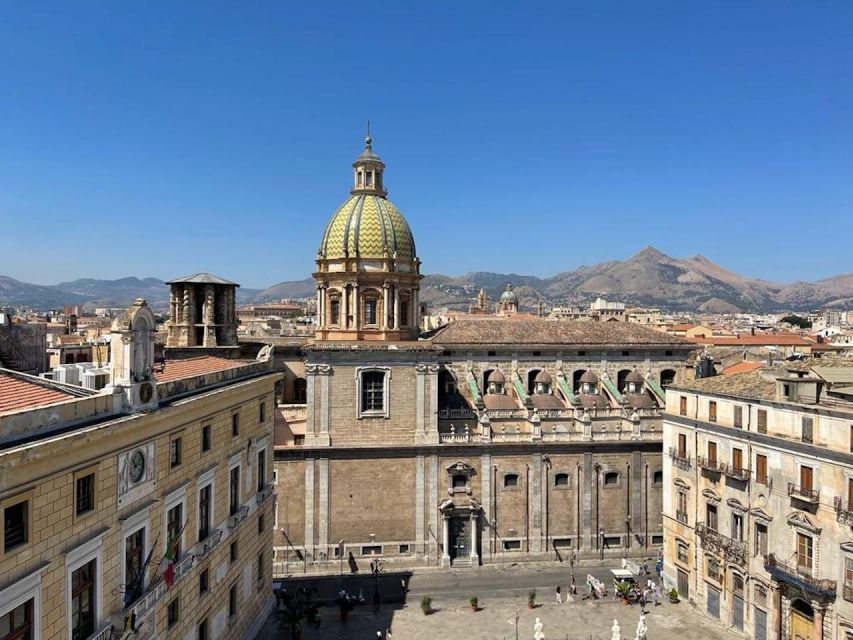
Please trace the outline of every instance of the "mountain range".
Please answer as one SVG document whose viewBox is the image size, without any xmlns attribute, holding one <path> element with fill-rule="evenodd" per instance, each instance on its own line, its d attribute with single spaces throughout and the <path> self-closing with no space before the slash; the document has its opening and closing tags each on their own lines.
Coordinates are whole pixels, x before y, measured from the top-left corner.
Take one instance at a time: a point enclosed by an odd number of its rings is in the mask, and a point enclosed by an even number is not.
<svg viewBox="0 0 853 640">
<path fill-rule="evenodd" d="M 676 311 L 732 312 L 740 311 L 809 310 L 829 306 L 838 307 L 853 306 L 853 274 L 840 275 L 814 282 L 776 283 L 740 275 L 718 265 L 701 255 L 688 258 L 672 258 L 652 247 L 648 247 L 624 261 L 614 260 L 559 273 L 547 278 L 526 275 L 474 272 L 457 277 L 435 274 L 425 276 L 421 284 L 421 301 L 434 308 L 466 309 L 482 287 L 493 302 L 504 291 L 507 283 L 512 284 L 523 309 L 535 310 L 541 301 L 544 306 L 584 304 L 601 296 L 633 306 L 655 307 Z M 19 306 L 46 309 L 72 304 L 116 307 L 127 306 L 137 297 L 145 297 L 153 307 L 165 307 L 168 302 L 168 289 L 162 279 L 129 277 L 113 280 L 81 279 L 50 286 L 31 284 L 0 275 L 0 305 Z M 292 298 L 311 298 L 315 293 L 314 280 L 283 281 L 264 290 L 238 288 L 238 302 L 242 304 Z"/>
</svg>

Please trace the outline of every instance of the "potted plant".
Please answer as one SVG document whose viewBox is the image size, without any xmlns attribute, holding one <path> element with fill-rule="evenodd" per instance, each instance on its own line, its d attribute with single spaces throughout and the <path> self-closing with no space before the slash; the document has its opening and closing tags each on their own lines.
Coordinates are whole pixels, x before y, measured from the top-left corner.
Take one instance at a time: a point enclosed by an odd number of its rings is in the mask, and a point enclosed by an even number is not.
<svg viewBox="0 0 853 640">
<path fill-rule="evenodd" d="M 469 604 L 472 610 L 476 612 L 478 609 L 478 598 L 475 596 L 471 596 L 469 599 Z"/>
<path fill-rule="evenodd" d="M 528 604 L 528 608 L 532 609 L 535 607 L 536 591 L 537 590 L 533 589 L 528 592 L 528 596 L 527 600 Z"/>
<path fill-rule="evenodd" d="M 430 595 L 424 595 L 420 602 L 420 607 L 424 614 L 425 615 L 429 615 L 432 611 L 432 599 Z"/>
<path fill-rule="evenodd" d="M 628 582 L 624 581 L 618 581 L 615 586 L 616 592 L 617 597 L 621 598 L 623 604 L 628 604 L 630 599 L 630 594 L 632 589 L 632 585 Z"/>
<path fill-rule="evenodd" d="M 674 588 L 672 588 L 669 593 L 669 599 L 671 603 L 677 603 L 679 602 L 679 598 L 677 590 Z"/>
</svg>

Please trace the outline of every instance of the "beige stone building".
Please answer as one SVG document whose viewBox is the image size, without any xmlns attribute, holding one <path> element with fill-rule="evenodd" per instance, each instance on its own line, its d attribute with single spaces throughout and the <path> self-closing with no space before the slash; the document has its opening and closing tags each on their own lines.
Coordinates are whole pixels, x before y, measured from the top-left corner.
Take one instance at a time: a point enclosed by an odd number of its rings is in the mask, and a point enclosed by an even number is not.
<svg viewBox="0 0 853 640">
<path fill-rule="evenodd" d="M 457 319 L 427 335 L 418 336 L 420 262 L 408 223 L 386 197 L 382 178 L 385 165 L 374 155 L 369 138 L 365 151 L 356 161 L 352 195 L 333 215 L 323 235 L 317 261 L 318 329 L 315 341 L 304 348 L 305 401 L 282 404 L 282 429 L 275 453 L 278 482 L 289 489 L 278 496 L 275 543 L 278 571 L 287 571 L 294 562 L 304 565 L 338 562 L 340 552 L 354 559 L 376 557 L 401 564 L 470 565 L 524 557 L 653 555 L 662 538 L 660 514 L 662 504 L 661 417 L 665 386 L 680 378 L 691 344 L 637 325 L 550 320 L 517 315 L 517 299 L 510 289 L 501 299 L 503 315 L 477 314 Z"/>
<path fill-rule="evenodd" d="M 790 363 L 779 371 L 755 370 L 696 380 L 669 388 L 664 426 L 664 481 L 665 581 L 698 609 L 736 632 L 756 639 L 849 640 L 853 634 L 853 361 L 820 360 Z"/>
<path fill-rule="evenodd" d="M 272 420 L 277 375 L 268 357 L 249 360 L 225 359 L 207 355 L 154 365 L 153 348 L 154 316 L 142 300 L 113 325 L 111 386 L 99 393 L 0 369 L 0 637 L 37 640 L 129 638 L 250 638 L 272 607 L 272 529 L 273 525 Z M 174 551 L 172 586 L 165 576 L 167 549 Z"/>
</svg>

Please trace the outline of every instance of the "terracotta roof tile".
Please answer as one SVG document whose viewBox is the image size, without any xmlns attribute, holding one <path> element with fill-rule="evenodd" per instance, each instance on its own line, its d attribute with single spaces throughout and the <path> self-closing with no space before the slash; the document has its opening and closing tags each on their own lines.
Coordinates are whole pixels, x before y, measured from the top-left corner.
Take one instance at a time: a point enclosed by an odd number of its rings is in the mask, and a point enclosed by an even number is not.
<svg viewBox="0 0 853 640">
<path fill-rule="evenodd" d="M 68 400 L 76 396 L 51 386 L 46 382 L 32 381 L 21 376 L 0 372 L 0 414 L 8 412 L 45 406 Z"/>
<path fill-rule="evenodd" d="M 519 344 L 552 345 L 670 345 L 679 346 L 688 344 L 683 339 L 631 323 L 561 320 L 538 318 L 502 318 L 469 316 L 455 320 L 439 330 L 431 340 L 438 345 L 465 344 L 487 344 L 496 345 Z"/>
<path fill-rule="evenodd" d="M 155 378 L 158 383 L 166 382 L 183 378 L 198 376 L 243 366 L 251 361 L 229 359 L 212 356 L 201 356 L 195 358 L 168 360 L 160 371 L 155 371 Z"/>
<path fill-rule="evenodd" d="M 763 367 L 762 363 L 746 361 L 744 361 L 731 366 L 727 367 L 722 370 L 722 375 L 732 375 L 743 372 L 759 369 Z"/>
<path fill-rule="evenodd" d="M 712 393 L 731 396 L 771 400 L 776 399 L 776 389 L 775 376 L 780 372 L 772 373 L 759 368 L 731 375 L 719 375 L 690 381 L 672 388 Z"/>
<path fill-rule="evenodd" d="M 692 343 L 705 344 L 712 344 L 720 346 L 796 346 L 809 346 L 813 344 L 799 335 L 795 334 L 767 334 L 753 335 L 730 336 L 708 336 L 690 337 L 686 339 Z"/>
</svg>

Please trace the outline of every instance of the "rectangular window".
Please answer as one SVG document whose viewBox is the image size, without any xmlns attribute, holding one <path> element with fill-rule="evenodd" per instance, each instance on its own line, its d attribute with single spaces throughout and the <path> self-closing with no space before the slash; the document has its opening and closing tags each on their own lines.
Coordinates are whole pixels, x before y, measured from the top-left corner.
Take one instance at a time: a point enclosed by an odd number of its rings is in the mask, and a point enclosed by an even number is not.
<svg viewBox="0 0 853 640">
<path fill-rule="evenodd" d="M 29 540 L 29 500 L 22 500 L 15 503 L 9 503 L 3 507 L 3 512 L 4 552 L 8 552 L 19 546 L 26 544 Z"/>
<path fill-rule="evenodd" d="M 167 619 L 168 627 L 170 628 L 176 624 L 179 620 L 180 607 L 179 602 L 179 596 L 177 596 L 169 602 L 167 609 Z"/>
<path fill-rule="evenodd" d="M 238 559 L 238 544 L 236 540 L 230 544 L 230 561 L 233 565 Z"/>
<path fill-rule="evenodd" d="M 708 577 L 713 580 L 717 582 L 721 582 L 722 577 L 721 573 L 721 569 L 719 561 L 715 558 L 709 556 L 706 557 L 707 573 Z"/>
<path fill-rule="evenodd" d="M 802 429 L 801 438 L 802 442 L 807 443 L 813 443 L 813 419 L 809 417 L 802 417 Z"/>
<path fill-rule="evenodd" d="M 229 618 L 234 618 L 237 614 L 237 585 L 232 585 L 229 590 L 228 611 Z"/>
<path fill-rule="evenodd" d="M 811 571 L 813 564 L 813 541 L 812 537 L 798 532 L 797 537 L 797 565 L 800 570 Z"/>
<path fill-rule="evenodd" d="M 678 457 L 683 459 L 687 457 L 686 434 L 678 434 Z"/>
<path fill-rule="evenodd" d="M 330 325 L 339 325 L 340 309 L 340 300 L 336 298 L 332 298 L 330 304 Z"/>
<path fill-rule="evenodd" d="M 735 514 L 733 513 L 731 517 L 731 538 L 739 542 L 743 542 L 743 516 L 739 514 Z"/>
<path fill-rule="evenodd" d="M 687 415 L 687 396 L 681 396 L 679 400 L 679 411 L 680 415 L 685 416 Z"/>
<path fill-rule="evenodd" d="M 209 537 L 211 525 L 211 486 L 207 485 L 199 490 L 199 506 L 198 515 L 199 519 L 198 540 L 202 541 Z"/>
<path fill-rule="evenodd" d="M 361 547 L 361 556 L 370 556 L 381 555 L 382 551 L 382 547 L 379 545 L 367 545 Z"/>
<path fill-rule="evenodd" d="M 240 508 L 240 466 L 235 466 L 230 471 L 229 494 L 229 515 L 234 515 Z"/>
<path fill-rule="evenodd" d="M 709 421 L 713 422 L 717 422 L 717 405 L 716 401 L 709 401 L 708 414 Z"/>
<path fill-rule="evenodd" d="M 810 467 L 804 465 L 800 467 L 800 489 L 804 491 L 809 491 L 813 489 L 813 469 Z"/>
<path fill-rule="evenodd" d="M 732 465 L 735 470 L 738 471 L 742 470 L 743 466 L 743 450 L 736 448 L 732 448 Z"/>
<path fill-rule="evenodd" d="M 264 423 L 266 419 L 265 412 L 265 410 L 266 406 L 264 402 L 259 403 L 259 421 L 260 423 Z"/>
<path fill-rule="evenodd" d="M 853 511 L 853 478 L 849 478 L 847 485 L 848 485 L 847 490 L 847 500 L 846 511 Z"/>
<path fill-rule="evenodd" d="M 257 566 L 258 586 L 261 587 L 264 581 L 265 577 L 265 570 L 264 553 L 260 552 L 257 558 Z"/>
<path fill-rule="evenodd" d="M 182 463 L 182 440 L 179 436 L 170 441 L 170 468 L 174 469 Z"/>
<path fill-rule="evenodd" d="M 844 585 L 849 588 L 853 586 L 853 558 L 847 556 L 845 560 Z"/>
<path fill-rule="evenodd" d="M 201 447 L 202 451 L 206 452 L 211 450 L 211 425 L 204 425 L 202 428 Z"/>
<path fill-rule="evenodd" d="M 756 481 L 762 484 L 768 485 L 767 455 L 756 454 Z"/>
<path fill-rule="evenodd" d="M 95 504 L 95 474 L 91 473 L 81 477 L 77 477 L 75 483 L 75 515 L 79 516 L 94 510 Z"/>
<path fill-rule="evenodd" d="M 31 599 L 8 612 L 0 616 L 0 639 L 5 640 L 30 640 L 34 637 L 33 633 L 34 611 L 34 601 Z"/>
<path fill-rule="evenodd" d="M 262 534 L 265 528 L 265 522 L 264 515 L 262 512 L 258 517 L 257 526 L 259 535 Z"/>
<path fill-rule="evenodd" d="M 743 427 L 743 410 L 741 406 L 735 406 L 733 409 L 733 426 L 738 427 Z"/>
<path fill-rule="evenodd" d="M 127 603 L 132 603 L 142 594 L 144 587 L 144 581 L 143 568 L 145 557 L 145 528 L 143 527 L 128 536 L 125 540 L 125 577 L 126 583 L 125 588 L 130 593 L 124 598 Z"/>
<path fill-rule="evenodd" d="M 199 594 L 202 595 L 208 592 L 209 588 L 209 570 L 206 568 L 200 572 L 199 577 Z"/>
<path fill-rule="evenodd" d="M 763 409 L 757 409 L 757 431 L 760 433 L 767 433 L 767 411 Z"/>
<path fill-rule="evenodd" d="M 707 528 L 714 531 L 718 531 L 718 515 L 716 506 L 709 503 L 706 506 L 706 524 Z"/>
<path fill-rule="evenodd" d="M 263 490 L 267 483 L 266 460 L 266 452 L 264 448 L 258 452 L 257 471 L 257 491 L 259 492 Z"/>
<path fill-rule="evenodd" d="M 236 413 L 231 415 L 231 427 L 232 437 L 235 437 L 239 435 L 239 414 Z"/>
<path fill-rule="evenodd" d="M 208 624 L 206 618 L 199 623 L 198 627 L 197 640 L 209 640 L 208 635 Z"/>
<path fill-rule="evenodd" d="M 688 524 L 687 499 L 688 497 L 686 491 L 677 491 L 677 504 L 676 519 L 683 524 Z"/>
<path fill-rule="evenodd" d="M 767 525 L 760 523 L 756 523 L 755 528 L 755 554 L 759 556 L 763 556 L 767 555 L 767 538 L 768 534 Z"/>
<path fill-rule="evenodd" d="M 373 298 L 366 298 L 364 301 L 364 323 L 368 325 L 377 325 L 377 300 Z"/>
<path fill-rule="evenodd" d="M 682 543 L 678 543 L 677 548 L 677 559 L 680 563 L 684 564 L 688 564 L 688 546 Z"/>
<path fill-rule="evenodd" d="M 178 503 L 167 512 L 167 543 L 169 547 L 174 549 L 174 561 L 176 562 L 180 559 L 182 550 L 181 545 L 181 535 L 183 527 L 183 505 Z"/>
<path fill-rule="evenodd" d="M 505 540 L 503 544 L 505 550 L 521 550 L 521 542 L 518 540 Z"/>
<path fill-rule="evenodd" d="M 717 446 L 715 442 L 707 442 L 707 455 L 709 463 L 714 464 L 717 462 Z"/>
<path fill-rule="evenodd" d="M 381 371 L 366 371 L 362 375 L 361 411 L 365 412 L 376 411 L 384 411 L 384 391 L 385 373 Z"/>
<path fill-rule="evenodd" d="M 410 303 L 408 299 L 400 299 L 400 325 L 405 327 L 409 325 L 409 305 Z"/>
<path fill-rule="evenodd" d="M 400 544 L 399 546 L 398 553 L 402 555 L 403 554 L 408 554 L 410 551 L 410 546 L 407 544 Z"/>
<path fill-rule="evenodd" d="M 96 561 L 94 559 L 72 572 L 71 581 L 71 615 L 72 639 L 75 640 L 88 638 L 94 633 L 96 621 L 95 602 Z M 0 622 L 0 637 L 5 638 L 10 636 L 3 635 L 2 622 Z"/>
</svg>

